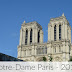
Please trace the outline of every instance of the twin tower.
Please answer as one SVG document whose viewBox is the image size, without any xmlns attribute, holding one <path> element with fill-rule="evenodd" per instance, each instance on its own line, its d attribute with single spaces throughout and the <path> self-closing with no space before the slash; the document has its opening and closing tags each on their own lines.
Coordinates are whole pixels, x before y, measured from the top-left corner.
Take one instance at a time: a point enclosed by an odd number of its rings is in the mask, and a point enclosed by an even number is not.
<svg viewBox="0 0 72 72">
<path fill-rule="evenodd" d="M 25 23 L 25 20 L 24 23 L 22 25 L 20 32 L 20 44 L 18 45 L 31 45 L 37 43 L 43 43 L 43 34 L 42 27 L 40 26 L 41 25 L 36 22 L 33 22 Z"/>
<path fill-rule="evenodd" d="M 51 56 L 53 60 L 51 61 L 68 61 L 72 55 L 71 52 L 71 26 L 70 26 L 68 21 L 64 15 L 63 13 L 62 16 L 55 18 L 51 18 L 49 23 L 48 26 L 48 41 L 47 43 L 43 43 L 43 33 L 41 25 L 36 22 L 33 22 L 25 23 L 25 20 L 21 27 L 20 34 L 20 40 L 18 48 L 18 58 L 23 60 L 26 61 L 43 61 L 43 57 L 46 57 L 46 60 L 49 61 L 49 56 Z"/>
</svg>

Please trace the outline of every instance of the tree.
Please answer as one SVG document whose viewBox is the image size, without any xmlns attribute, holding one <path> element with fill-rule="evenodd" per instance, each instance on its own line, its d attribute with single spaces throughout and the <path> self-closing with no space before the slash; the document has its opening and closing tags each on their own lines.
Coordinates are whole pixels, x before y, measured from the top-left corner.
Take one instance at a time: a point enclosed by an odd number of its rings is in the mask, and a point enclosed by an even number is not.
<svg viewBox="0 0 72 72">
<path fill-rule="evenodd" d="M 52 61 L 53 60 L 52 56 L 49 56 L 49 61 Z"/>
<path fill-rule="evenodd" d="M 46 57 L 43 57 L 43 61 L 47 61 Z"/>
<path fill-rule="evenodd" d="M 51 62 L 53 58 L 50 56 L 50 60 Z"/>
<path fill-rule="evenodd" d="M 72 61 L 72 57 L 71 57 L 69 61 Z"/>
</svg>

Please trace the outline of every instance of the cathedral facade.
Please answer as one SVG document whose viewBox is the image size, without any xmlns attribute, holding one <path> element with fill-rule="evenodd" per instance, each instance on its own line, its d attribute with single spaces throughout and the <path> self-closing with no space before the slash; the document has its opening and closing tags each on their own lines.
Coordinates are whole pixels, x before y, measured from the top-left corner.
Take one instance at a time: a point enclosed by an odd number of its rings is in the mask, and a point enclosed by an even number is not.
<svg viewBox="0 0 72 72">
<path fill-rule="evenodd" d="M 23 23 L 20 30 L 20 40 L 18 48 L 18 58 L 23 60 L 26 61 L 43 61 L 43 57 L 46 61 L 61 61 L 59 62 L 64 61 L 69 61 L 69 60 L 72 55 L 71 39 L 71 27 L 68 21 L 64 15 L 63 13 L 62 16 L 54 18 L 51 18 L 49 23 L 48 26 L 48 39 L 47 43 L 44 43 L 43 40 L 43 32 L 42 28 L 40 24 L 36 22 L 33 22 L 25 23 L 25 20 Z"/>
</svg>

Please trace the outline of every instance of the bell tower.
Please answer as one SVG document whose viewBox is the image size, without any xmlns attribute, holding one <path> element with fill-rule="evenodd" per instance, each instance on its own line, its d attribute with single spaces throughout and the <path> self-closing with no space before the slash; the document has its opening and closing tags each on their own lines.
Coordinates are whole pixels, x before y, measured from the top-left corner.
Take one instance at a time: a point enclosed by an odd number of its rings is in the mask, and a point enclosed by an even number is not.
<svg viewBox="0 0 72 72">
<path fill-rule="evenodd" d="M 25 21 L 24 21 L 21 27 L 20 32 L 20 40 L 18 48 L 18 58 L 24 57 L 21 55 L 24 55 L 25 51 L 22 51 L 26 48 L 27 49 L 32 47 L 34 45 L 39 43 L 39 44 L 43 43 L 43 33 L 42 28 L 40 24 L 34 21 L 34 22 L 25 23 Z"/>
<path fill-rule="evenodd" d="M 71 44 L 71 26 L 70 26 L 68 21 L 64 15 L 64 12 L 61 17 L 53 18 L 50 19 L 50 23 L 48 25 L 48 41 L 58 41 L 65 40 L 69 40 Z"/>
<path fill-rule="evenodd" d="M 26 45 L 37 43 L 43 43 L 43 34 L 42 27 L 40 26 L 41 25 L 36 22 L 33 22 L 25 23 L 25 20 L 21 27 L 20 34 L 20 41 L 19 45 L 23 45 L 21 44 Z"/>
<path fill-rule="evenodd" d="M 52 18 L 50 19 L 50 23 L 48 24 L 48 43 L 50 43 L 51 44 L 51 48 L 49 47 L 49 50 L 50 52 L 49 52 L 50 55 L 52 54 L 53 55 L 55 56 L 54 54 L 57 54 L 59 58 L 59 55 L 61 55 L 62 54 L 62 56 L 60 57 L 62 59 L 62 61 L 68 61 L 70 59 L 70 50 L 71 50 L 71 27 L 67 19 L 66 19 L 66 17 L 64 16 L 64 13 L 62 14 L 62 16 L 56 18 Z M 51 50 L 51 51 L 50 50 Z M 62 58 L 61 57 L 62 57 Z"/>
</svg>

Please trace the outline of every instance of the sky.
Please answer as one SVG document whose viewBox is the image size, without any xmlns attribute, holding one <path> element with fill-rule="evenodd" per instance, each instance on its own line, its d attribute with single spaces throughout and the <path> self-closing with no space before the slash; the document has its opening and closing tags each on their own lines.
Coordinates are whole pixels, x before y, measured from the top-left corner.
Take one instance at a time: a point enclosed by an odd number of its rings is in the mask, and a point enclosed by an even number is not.
<svg viewBox="0 0 72 72">
<path fill-rule="evenodd" d="M 44 42 L 47 42 L 48 38 L 48 31 L 47 33 L 48 28 L 48 24 L 50 20 L 50 18 L 53 18 L 58 17 L 62 15 L 62 13 L 64 13 L 72 28 L 72 0 L 0 0 L 0 52 L 14 57 L 17 57 L 17 47 L 19 44 L 20 31 L 21 25 L 24 21 L 25 20 L 27 24 L 29 22 L 36 21 L 42 26 L 44 34 Z"/>
</svg>

